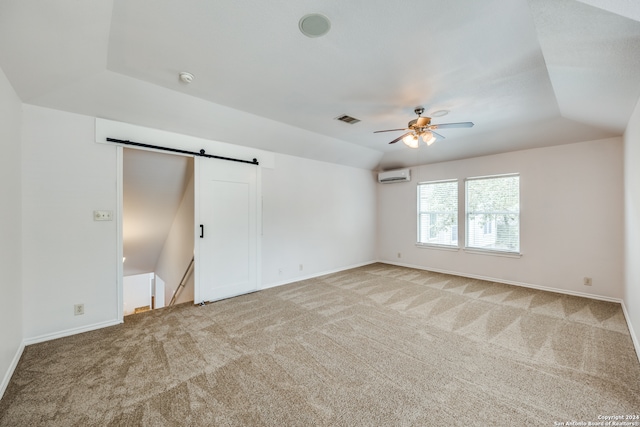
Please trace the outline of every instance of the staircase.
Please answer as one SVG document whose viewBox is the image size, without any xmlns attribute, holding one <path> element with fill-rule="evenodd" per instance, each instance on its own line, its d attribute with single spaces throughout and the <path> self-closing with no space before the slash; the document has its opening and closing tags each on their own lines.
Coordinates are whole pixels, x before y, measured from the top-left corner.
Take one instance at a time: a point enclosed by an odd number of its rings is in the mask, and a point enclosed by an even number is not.
<svg viewBox="0 0 640 427">
<path fill-rule="evenodd" d="M 180 293 L 185 286 L 188 279 L 193 270 L 194 264 L 194 258 L 193 256 L 174 294 L 168 306 L 170 306 L 174 305 Z"/>
</svg>

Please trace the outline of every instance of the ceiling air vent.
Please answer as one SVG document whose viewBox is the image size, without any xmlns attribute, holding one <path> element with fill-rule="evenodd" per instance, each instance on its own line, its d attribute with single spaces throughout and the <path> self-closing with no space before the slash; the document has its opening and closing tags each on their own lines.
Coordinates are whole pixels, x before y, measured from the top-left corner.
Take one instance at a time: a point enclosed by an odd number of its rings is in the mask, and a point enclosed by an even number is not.
<svg viewBox="0 0 640 427">
<path fill-rule="evenodd" d="M 336 117 L 336 121 L 337 120 L 350 124 L 354 124 L 358 122 L 360 122 L 360 120 L 350 116 L 346 115 L 343 115 Z"/>
</svg>

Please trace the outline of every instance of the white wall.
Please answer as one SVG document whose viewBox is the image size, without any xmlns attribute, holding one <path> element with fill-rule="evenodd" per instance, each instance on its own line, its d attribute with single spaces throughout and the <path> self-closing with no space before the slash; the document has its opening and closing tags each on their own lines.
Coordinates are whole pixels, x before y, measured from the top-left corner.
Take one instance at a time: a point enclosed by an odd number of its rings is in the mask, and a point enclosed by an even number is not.
<svg viewBox="0 0 640 427">
<path fill-rule="evenodd" d="M 625 206 L 625 287 L 624 300 L 635 341 L 637 353 L 640 359 L 640 225 L 640 100 L 630 120 L 624 136 Z"/>
<path fill-rule="evenodd" d="M 23 249 L 22 254 L 24 333 L 27 342 L 51 338 L 118 322 L 117 296 L 116 221 L 97 222 L 93 220 L 93 210 L 110 210 L 116 213 L 116 147 L 95 143 L 94 118 L 24 104 L 22 138 L 22 181 L 23 185 L 22 218 Z M 84 315 L 74 316 L 74 304 L 84 304 Z"/>
<path fill-rule="evenodd" d="M 627 278 L 623 286 L 623 204 L 622 139 L 614 139 L 581 143 L 425 166 L 414 172 L 414 180 L 408 184 L 377 185 L 370 171 L 277 154 L 263 173 L 262 287 L 272 286 L 378 259 L 464 274 L 625 299 L 636 331 L 640 328 L 640 270 L 635 260 L 640 259 L 638 207 L 640 203 L 639 171 L 640 151 L 637 107 L 625 137 L 626 173 Z M 117 323 L 116 222 L 93 222 L 92 211 L 98 209 L 116 210 L 116 147 L 105 144 L 95 144 L 94 118 L 27 105 L 23 106 L 22 125 L 20 130 L 20 102 L 0 72 L 0 141 L 3 151 L 0 161 L 2 197 L 0 208 L 2 290 L 13 297 L 0 299 L 0 374 L 7 372 L 24 336 L 26 343 Z M 514 259 L 415 248 L 415 185 L 418 180 L 456 178 L 509 172 L 520 172 L 522 189 L 522 258 Z M 73 304 L 85 303 L 85 316 L 73 316 Z M 583 276 L 594 277 L 591 289 L 582 285 Z M 17 304 L 21 280 L 23 305 Z M 379 240 L 376 254 L 376 222 Z M 22 154 L 19 143 L 22 134 Z"/>
<path fill-rule="evenodd" d="M 123 288 L 124 316 L 134 314 L 136 308 L 147 306 L 151 306 L 152 284 L 153 286 L 154 273 L 146 273 L 142 274 L 134 275 L 123 277 Z"/>
<path fill-rule="evenodd" d="M 5 387 L 19 355 L 22 342 L 31 343 L 118 323 L 116 222 L 94 222 L 92 214 L 94 210 L 110 210 L 117 214 L 117 175 L 116 146 L 96 143 L 95 118 L 22 104 L 0 69 L 0 179 L 2 202 L 0 206 L 0 266 L 1 276 L 0 321 L 0 374 L 4 379 L 0 391 Z M 267 287 L 375 260 L 376 186 L 370 171 L 264 152 L 253 149 L 191 138 L 194 150 L 205 146 L 223 155 L 246 157 L 257 154 L 263 166 L 263 193 L 264 197 L 262 287 Z M 108 136 L 138 138 L 129 126 L 123 126 L 122 135 L 110 128 Z M 155 132 L 152 139 L 160 143 L 174 140 L 175 134 Z M 85 315 L 73 316 L 73 305 L 79 303 L 85 304 Z M 193 241 L 185 244 L 193 251 Z M 182 298 L 190 298 L 186 291 Z"/>
<path fill-rule="evenodd" d="M 158 279 L 154 273 L 154 282 L 153 295 L 155 296 L 154 305 L 155 309 L 163 308 L 166 305 L 165 300 L 165 285 L 164 281 Z"/>
<path fill-rule="evenodd" d="M 376 259 L 376 179 L 371 171 L 305 159 L 286 155 L 276 154 L 274 169 L 262 169 L 263 213 L 262 259 L 262 287 L 268 287 L 339 269 L 371 262 Z"/>
<path fill-rule="evenodd" d="M 164 294 L 165 304 L 168 305 L 182 278 L 193 256 L 194 250 L 194 180 L 192 176 L 184 192 L 183 197 L 155 267 L 156 274 L 164 284 Z M 185 286 L 176 300 L 176 304 L 194 300 L 194 275 L 191 273 Z"/>
<path fill-rule="evenodd" d="M 413 169 L 411 183 L 378 184 L 378 237 L 379 258 L 383 261 L 416 266 L 433 270 L 518 284 L 557 289 L 567 292 L 589 294 L 618 299 L 623 298 L 623 174 L 622 139 L 610 139 L 529 150 L 428 165 Z M 448 251 L 416 247 L 416 184 L 421 181 L 449 179 L 483 176 L 504 173 L 519 173 L 521 188 L 521 259 L 476 254 L 463 251 Z M 582 284 L 584 276 L 593 278 L 593 286 L 587 287 Z M 458 225 L 463 228 L 464 218 L 461 214 Z M 464 212 L 464 205 L 462 201 L 459 208 Z"/>
<path fill-rule="evenodd" d="M 4 72 L 0 69 L 0 212 L 0 355 L 0 398 L 3 394 L 9 379 L 9 374 L 13 371 L 22 348 L 23 330 L 21 256 L 21 150 L 20 146 L 21 134 L 22 107 L 19 99 L 5 76 Z"/>
</svg>

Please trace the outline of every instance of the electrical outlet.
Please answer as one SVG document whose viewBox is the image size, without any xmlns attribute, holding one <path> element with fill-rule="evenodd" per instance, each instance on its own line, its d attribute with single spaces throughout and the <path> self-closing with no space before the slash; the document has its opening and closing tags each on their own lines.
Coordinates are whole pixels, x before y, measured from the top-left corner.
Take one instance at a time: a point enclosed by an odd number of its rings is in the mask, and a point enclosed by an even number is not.
<svg viewBox="0 0 640 427">
<path fill-rule="evenodd" d="M 299 267 L 299 271 L 303 271 L 303 264 L 300 264 Z"/>
<path fill-rule="evenodd" d="M 95 221 L 112 221 L 113 219 L 113 212 L 108 210 L 96 210 L 93 212 L 94 220 Z"/>
<path fill-rule="evenodd" d="M 75 304 L 74 307 L 74 315 L 83 315 L 84 313 L 84 304 Z"/>
<path fill-rule="evenodd" d="M 586 286 L 592 286 L 592 278 L 590 277 L 584 277 L 583 285 L 584 284 Z"/>
<path fill-rule="evenodd" d="M 401 258 L 401 252 L 398 252 L 397 254 L 397 258 Z"/>
</svg>

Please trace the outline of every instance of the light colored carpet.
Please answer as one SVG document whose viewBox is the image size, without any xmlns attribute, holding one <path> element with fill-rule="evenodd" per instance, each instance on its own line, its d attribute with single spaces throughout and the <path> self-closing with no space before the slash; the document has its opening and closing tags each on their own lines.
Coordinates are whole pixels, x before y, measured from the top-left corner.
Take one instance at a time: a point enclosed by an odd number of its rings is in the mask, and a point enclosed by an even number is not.
<svg viewBox="0 0 640 427">
<path fill-rule="evenodd" d="M 640 414 L 640 368 L 620 305 L 616 304 L 380 264 L 367 266 L 202 306 L 182 305 L 126 317 L 125 324 L 27 347 L 0 405 L 0 426 L 414 426 L 551 426 L 570 421 L 595 422 L 601 416 Z"/>
</svg>

